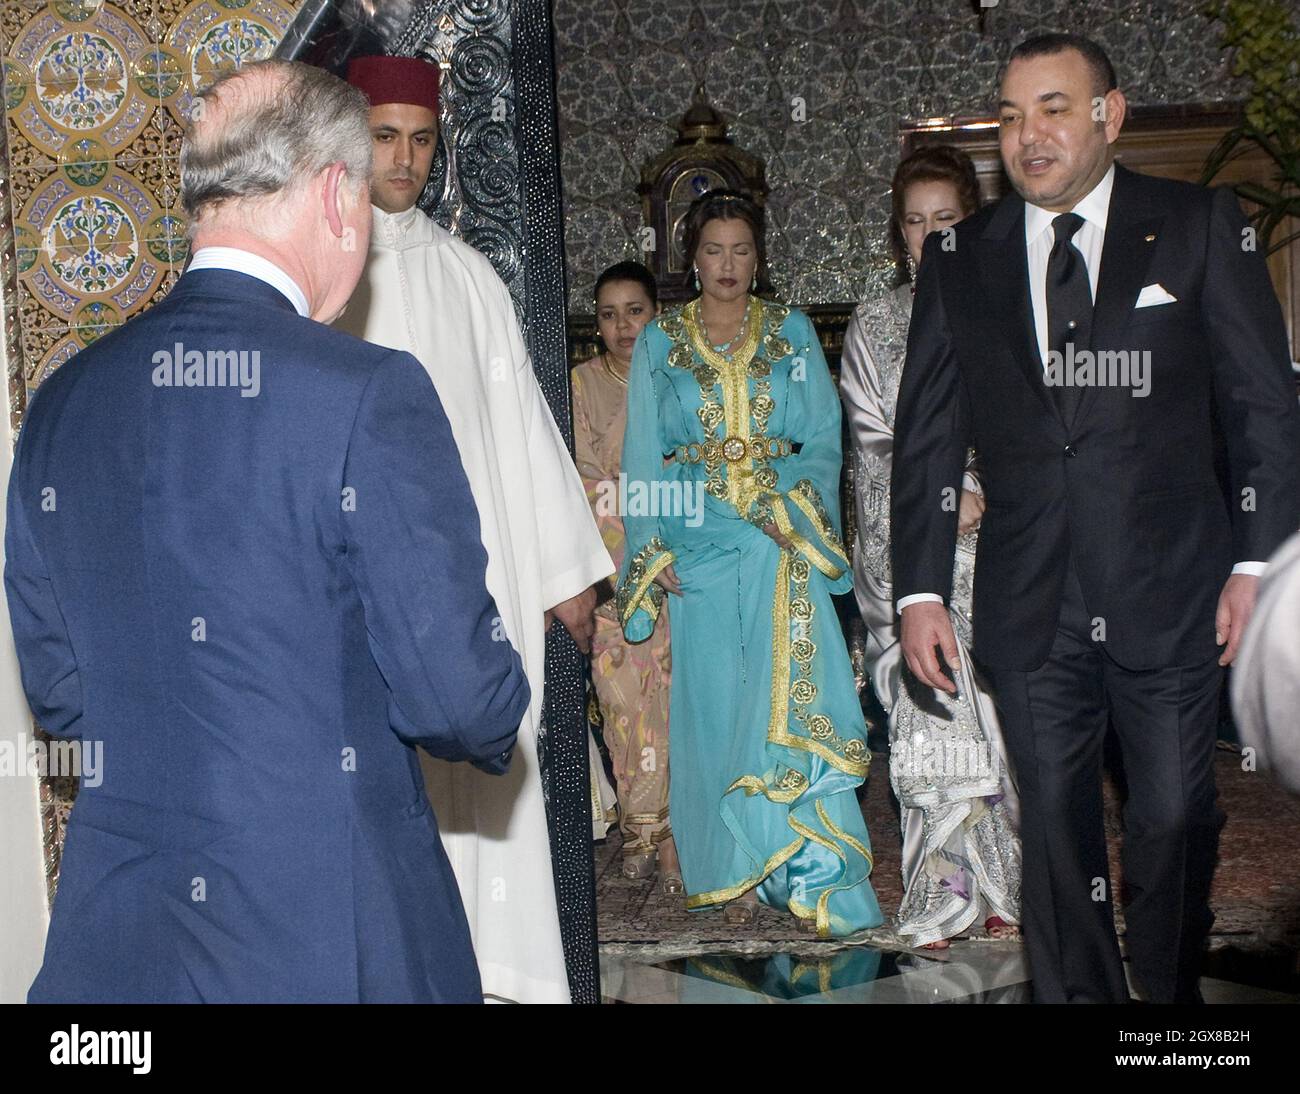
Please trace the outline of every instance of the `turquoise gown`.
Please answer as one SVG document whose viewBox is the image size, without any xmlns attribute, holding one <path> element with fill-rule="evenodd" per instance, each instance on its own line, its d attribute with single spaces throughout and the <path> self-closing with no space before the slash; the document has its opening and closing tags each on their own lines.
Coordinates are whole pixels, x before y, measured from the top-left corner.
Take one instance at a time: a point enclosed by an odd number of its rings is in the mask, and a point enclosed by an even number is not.
<svg viewBox="0 0 1300 1094">
<path fill-rule="evenodd" d="M 872 862 L 868 833 L 854 793 L 868 772 L 866 731 L 843 635 L 830 594 L 851 589 L 851 571 L 839 534 L 841 406 L 812 325 L 803 312 L 751 297 L 741 342 L 728 358 L 712 350 L 698 320 L 698 301 L 668 311 L 645 328 L 634 349 L 619 497 L 629 542 L 619 576 L 618 609 L 625 636 L 634 643 L 650 636 L 665 593 L 653 578 L 672 563 L 683 593 L 673 599 L 670 812 L 690 909 L 720 905 L 755 887 L 762 902 L 814 921 L 821 937 L 840 936 L 881 924 L 882 916 L 869 880 Z M 773 521 L 793 545 L 786 551 L 760 529 Z"/>
</svg>

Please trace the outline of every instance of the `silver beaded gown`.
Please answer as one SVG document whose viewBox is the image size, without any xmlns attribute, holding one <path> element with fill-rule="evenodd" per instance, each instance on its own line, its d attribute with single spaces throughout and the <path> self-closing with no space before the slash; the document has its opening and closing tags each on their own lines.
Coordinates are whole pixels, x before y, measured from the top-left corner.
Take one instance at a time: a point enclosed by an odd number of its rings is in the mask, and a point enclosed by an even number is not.
<svg viewBox="0 0 1300 1094">
<path fill-rule="evenodd" d="M 857 535 L 854 547 L 854 591 L 868 634 L 865 662 L 878 698 L 889 714 L 890 780 L 902 810 L 904 894 L 895 928 L 902 941 L 914 947 L 954 936 L 994 914 L 1012 924 L 1019 921 L 1021 867 L 1017 800 L 993 700 L 977 676 L 969 653 L 976 532 L 958 536 L 950 614 L 960 651 L 959 697 L 924 687 L 903 667 L 890 569 L 890 490 L 894 417 L 912 307 L 910 284 L 866 300 L 855 310 L 845 336 L 840 386 L 851 434 L 855 470 Z"/>
</svg>

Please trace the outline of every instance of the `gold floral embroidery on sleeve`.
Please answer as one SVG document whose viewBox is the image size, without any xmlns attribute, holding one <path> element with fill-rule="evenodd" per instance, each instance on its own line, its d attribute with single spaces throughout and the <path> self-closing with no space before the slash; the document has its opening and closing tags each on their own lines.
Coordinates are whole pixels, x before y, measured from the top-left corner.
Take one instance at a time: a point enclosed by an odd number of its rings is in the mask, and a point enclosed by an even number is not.
<svg viewBox="0 0 1300 1094">
<path fill-rule="evenodd" d="M 618 616 L 621 625 L 625 626 L 638 608 L 644 608 L 652 620 L 657 620 L 664 596 L 664 590 L 653 580 L 663 569 L 674 561 L 675 557 L 661 538 L 655 535 L 637 553 L 630 562 L 626 574 L 617 591 L 616 600 Z"/>
<path fill-rule="evenodd" d="M 841 561 L 847 566 L 849 561 L 842 539 L 832 524 L 830 516 L 815 485 L 809 479 L 800 479 L 790 492 L 790 498 L 811 522 L 826 546 Z"/>
</svg>

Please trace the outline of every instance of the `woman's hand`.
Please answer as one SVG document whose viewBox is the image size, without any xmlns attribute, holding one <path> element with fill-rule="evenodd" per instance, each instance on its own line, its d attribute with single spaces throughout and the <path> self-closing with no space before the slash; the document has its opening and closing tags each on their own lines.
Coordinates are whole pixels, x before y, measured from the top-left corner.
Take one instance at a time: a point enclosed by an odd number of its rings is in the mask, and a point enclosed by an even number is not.
<svg viewBox="0 0 1300 1094">
<path fill-rule="evenodd" d="M 775 523 L 770 522 L 762 526 L 762 531 L 766 534 L 784 550 L 793 550 L 791 542 L 785 535 L 781 533 L 778 527 Z"/>
<path fill-rule="evenodd" d="M 682 589 L 675 573 L 674 566 L 670 563 L 661 570 L 654 578 L 654 582 L 670 593 L 679 597 L 682 595 Z"/>
<path fill-rule="evenodd" d="M 985 502 L 983 497 L 971 491 L 962 489 L 959 507 L 959 517 L 958 530 L 959 534 L 965 534 L 979 527 L 985 508 Z"/>
</svg>

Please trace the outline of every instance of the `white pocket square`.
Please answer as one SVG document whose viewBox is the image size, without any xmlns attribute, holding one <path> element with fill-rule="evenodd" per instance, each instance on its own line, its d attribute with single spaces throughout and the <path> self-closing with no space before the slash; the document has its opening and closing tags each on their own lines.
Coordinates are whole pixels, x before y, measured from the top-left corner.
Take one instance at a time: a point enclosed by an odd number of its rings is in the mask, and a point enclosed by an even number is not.
<svg viewBox="0 0 1300 1094">
<path fill-rule="evenodd" d="M 1143 286 L 1134 308 L 1140 308 L 1177 302 L 1177 298 L 1164 289 L 1159 283 Z"/>
</svg>

